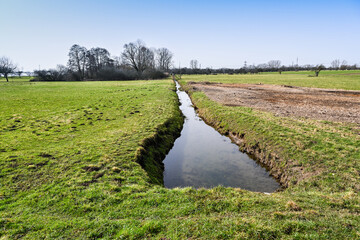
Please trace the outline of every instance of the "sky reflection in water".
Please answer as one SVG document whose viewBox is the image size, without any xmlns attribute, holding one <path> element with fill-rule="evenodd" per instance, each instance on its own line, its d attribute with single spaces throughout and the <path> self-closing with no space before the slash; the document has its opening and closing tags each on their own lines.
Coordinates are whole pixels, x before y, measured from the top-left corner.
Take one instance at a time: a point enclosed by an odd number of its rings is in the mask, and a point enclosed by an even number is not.
<svg viewBox="0 0 360 240">
<path fill-rule="evenodd" d="M 277 181 L 271 177 L 267 171 L 259 165 L 246 154 L 240 152 L 238 146 L 232 142 L 229 138 L 222 135 L 202 121 L 198 116 L 192 106 L 192 103 L 188 95 L 183 91 L 177 91 L 181 104 L 180 108 L 186 118 L 181 135 L 175 142 L 173 147 L 168 154 L 163 162 L 165 166 L 164 177 L 164 185 L 168 188 L 192 186 L 196 188 L 202 187 L 209 188 L 220 185 L 230 187 L 237 187 L 251 191 L 264 192 L 273 192 L 280 187 Z M 179 88 L 178 82 L 177 87 Z"/>
</svg>

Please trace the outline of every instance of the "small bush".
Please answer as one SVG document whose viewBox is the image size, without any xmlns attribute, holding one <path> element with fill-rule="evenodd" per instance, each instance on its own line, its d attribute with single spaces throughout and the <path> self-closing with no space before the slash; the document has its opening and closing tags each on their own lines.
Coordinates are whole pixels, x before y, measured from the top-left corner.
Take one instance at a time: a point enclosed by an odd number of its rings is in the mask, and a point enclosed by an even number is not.
<svg viewBox="0 0 360 240">
<path fill-rule="evenodd" d="M 110 68 L 104 68 L 100 70 L 97 76 L 97 79 L 100 80 L 133 80 L 137 79 L 137 75 L 135 71 L 122 69 Z"/>
<path fill-rule="evenodd" d="M 141 79 L 164 79 L 164 78 L 168 77 L 168 75 L 161 71 L 155 70 L 150 69 L 152 70 L 147 70 L 142 74 Z"/>
<path fill-rule="evenodd" d="M 34 72 L 36 77 L 30 81 L 65 81 L 67 77 L 67 73 L 53 69 L 49 69 L 51 70 L 38 70 Z"/>
</svg>

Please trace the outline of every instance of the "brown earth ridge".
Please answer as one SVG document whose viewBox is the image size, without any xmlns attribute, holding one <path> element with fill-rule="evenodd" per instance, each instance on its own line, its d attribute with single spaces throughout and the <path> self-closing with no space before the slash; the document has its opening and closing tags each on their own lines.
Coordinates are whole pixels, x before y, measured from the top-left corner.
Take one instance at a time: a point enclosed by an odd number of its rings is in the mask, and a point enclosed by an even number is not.
<svg viewBox="0 0 360 240">
<path fill-rule="evenodd" d="M 203 82 L 188 82 L 189 86 L 195 91 L 202 91 L 212 100 L 228 106 L 243 106 L 274 113 L 276 116 L 295 117 L 300 117 L 338 122 L 346 122 L 360 124 L 360 91 L 337 90 L 289 86 L 282 85 L 282 86 L 263 84 L 227 84 Z"/>
</svg>

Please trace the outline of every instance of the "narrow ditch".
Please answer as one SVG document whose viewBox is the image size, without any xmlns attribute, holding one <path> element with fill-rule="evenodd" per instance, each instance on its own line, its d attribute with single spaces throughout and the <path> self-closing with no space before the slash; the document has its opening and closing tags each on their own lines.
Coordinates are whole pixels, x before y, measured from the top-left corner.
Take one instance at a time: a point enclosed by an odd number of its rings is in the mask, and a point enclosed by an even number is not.
<svg viewBox="0 0 360 240">
<path fill-rule="evenodd" d="M 189 96 L 185 92 L 180 90 L 180 86 L 176 81 L 177 93 L 181 104 L 180 109 L 185 117 L 185 121 L 179 138 L 177 138 L 172 148 L 166 156 L 163 162 L 165 166 L 163 176 L 163 182 L 166 188 L 184 187 L 191 186 L 197 188 L 203 187 L 208 188 L 214 187 L 220 185 L 228 187 L 237 187 L 251 191 L 262 192 L 273 192 L 280 188 L 280 184 L 271 176 L 268 171 L 248 155 L 239 151 L 239 146 L 232 142 L 230 138 L 222 135 L 213 128 L 205 123 L 196 113 Z"/>
</svg>

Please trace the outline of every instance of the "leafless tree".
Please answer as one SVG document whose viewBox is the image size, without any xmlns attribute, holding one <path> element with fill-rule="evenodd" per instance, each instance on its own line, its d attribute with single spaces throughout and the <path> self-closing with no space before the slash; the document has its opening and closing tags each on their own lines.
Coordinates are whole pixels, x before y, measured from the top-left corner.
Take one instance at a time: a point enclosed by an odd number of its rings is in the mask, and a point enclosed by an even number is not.
<svg viewBox="0 0 360 240">
<path fill-rule="evenodd" d="M 66 66 L 59 64 L 56 66 L 56 72 L 57 70 L 60 74 L 65 75 L 67 72 L 68 74 L 68 68 Z"/>
<path fill-rule="evenodd" d="M 71 71 L 77 72 L 78 73 L 80 78 L 83 79 L 84 79 L 85 75 L 85 70 L 87 59 L 87 51 L 85 47 L 82 47 L 76 44 L 71 47 L 71 48 L 68 55 L 69 57 L 68 65 Z"/>
<path fill-rule="evenodd" d="M 345 60 L 343 60 L 340 66 L 340 70 L 346 70 L 348 66 L 347 65 L 347 61 Z"/>
<path fill-rule="evenodd" d="M 269 67 L 269 65 L 264 63 L 260 64 L 259 63 L 256 67 L 256 68 L 261 69 L 265 69 Z"/>
<path fill-rule="evenodd" d="M 19 77 L 20 79 L 21 77 L 21 76 L 24 72 L 22 67 L 20 70 L 19 68 L 16 72 L 16 73 Z"/>
<path fill-rule="evenodd" d="M 161 48 L 156 50 L 156 64 L 159 70 L 162 71 L 168 71 L 170 68 L 172 64 L 172 60 L 173 54 L 166 48 Z"/>
<path fill-rule="evenodd" d="M 199 65 L 199 64 L 197 60 L 191 60 L 190 63 L 190 68 L 194 70 L 198 69 Z"/>
<path fill-rule="evenodd" d="M 314 71 L 315 69 L 315 77 L 319 77 L 318 76 L 321 70 L 325 69 L 324 65 L 320 64 L 321 65 L 316 65 Z"/>
<path fill-rule="evenodd" d="M 331 67 L 334 69 L 339 69 L 340 65 L 340 60 L 338 59 L 336 59 L 331 62 Z"/>
<path fill-rule="evenodd" d="M 3 74 L 7 81 L 8 83 L 8 74 L 13 73 L 17 69 L 17 65 L 12 62 L 9 58 L 5 57 L 1 57 L 0 60 L 0 74 Z"/>
<path fill-rule="evenodd" d="M 305 64 L 304 66 L 303 64 L 303 68 L 307 69 L 307 70 L 315 68 L 314 67 L 314 66 L 310 64 Z"/>
<path fill-rule="evenodd" d="M 138 75 L 142 75 L 143 72 L 148 69 L 154 68 L 154 52 L 150 49 L 146 47 L 144 43 L 140 40 L 138 40 L 138 41 L 127 44 L 124 45 L 124 51 L 122 54 L 122 58 L 123 64 L 129 66 L 135 70 L 138 74 Z"/>
<path fill-rule="evenodd" d="M 110 54 L 107 49 L 101 48 L 93 48 L 86 52 L 86 62 L 88 73 L 91 77 L 94 77 L 99 71 L 101 69 L 105 67 L 110 65 L 111 61 Z"/>
<path fill-rule="evenodd" d="M 117 68 L 121 68 L 122 64 L 122 60 L 121 56 L 115 56 L 111 57 L 114 59 L 114 67 Z"/>
<path fill-rule="evenodd" d="M 269 68 L 278 69 L 281 67 L 281 61 L 279 60 L 272 60 L 268 62 L 268 66 Z"/>
</svg>

